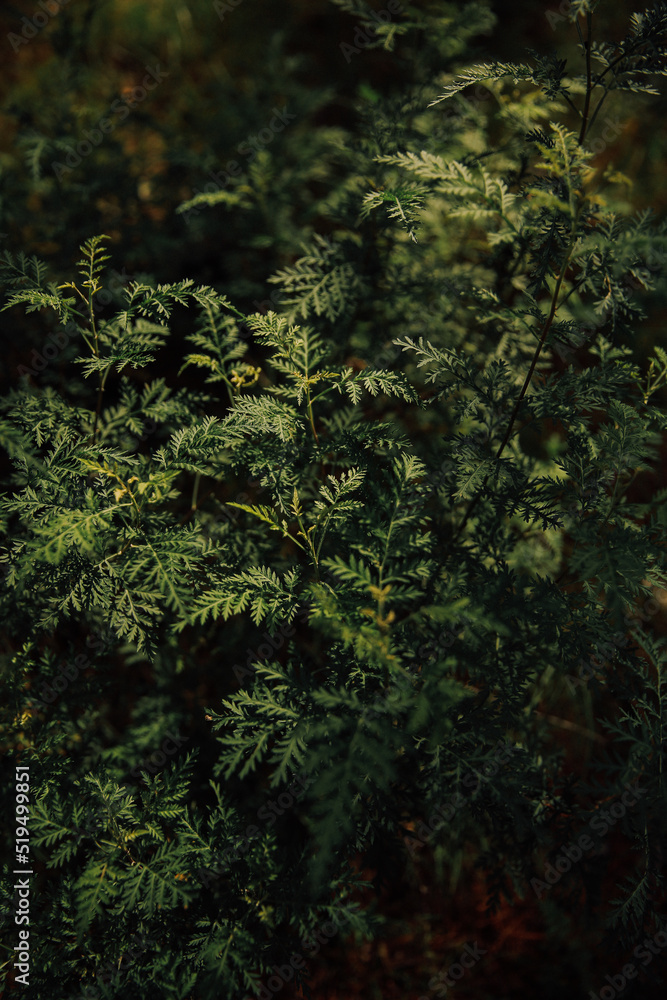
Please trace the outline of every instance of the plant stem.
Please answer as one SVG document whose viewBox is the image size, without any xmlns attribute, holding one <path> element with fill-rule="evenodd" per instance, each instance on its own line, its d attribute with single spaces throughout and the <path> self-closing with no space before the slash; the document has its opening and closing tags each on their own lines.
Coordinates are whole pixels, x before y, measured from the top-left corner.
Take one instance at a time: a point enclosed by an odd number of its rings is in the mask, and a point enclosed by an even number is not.
<svg viewBox="0 0 667 1000">
<path fill-rule="evenodd" d="M 110 370 L 109 367 L 101 378 L 97 399 L 97 400 L 92 439 L 93 444 L 96 442 L 98 429 L 98 423 L 102 408 L 103 396 L 105 385 Z"/>
<path fill-rule="evenodd" d="M 588 119 L 593 86 L 592 81 L 591 56 L 591 37 L 592 15 L 590 12 L 586 14 L 587 34 L 587 38 L 584 44 L 586 52 L 586 71 L 587 85 L 582 119 L 582 123 L 578 141 L 580 146 L 582 145 L 585 137 L 588 126 Z"/>
<path fill-rule="evenodd" d="M 573 237 L 555 285 L 553 293 L 549 312 L 546 319 L 526 377 L 511 414 L 505 434 L 495 456 L 497 462 L 510 439 L 512 430 L 542 350 L 546 341 L 547 335 L 552 325 L 558 306 L 558 298 L 567 267 L 576 241 Z M 453 537 L 455 541 L 462 532 L 480 499 L 481 493 L 489 479 L 490 472 L 485 478 L 480 489 L 469 505 L 461 522 Z"/>
<path fill-rule="evenodd" d="M 313 432 L 316 443 L 319 445 L 319 437 L 318 437 L 314 422 L 314 417 L 312 407 L 312 403 L 310 389 L 308 386 L 307 393 L 308 411 L 310 422 L 311 427 Z"/>
<path fill-rule="evenodd" d="M 223 379 L 232 409 L 235 405 L 236 399 L 235 392 L 234 388 L 229 380 L 223 375 Z"/>
<path fill-rule="evenodd" d="M 103 396 L 106 380 L 109 374 L 110 368 L 108 368 L 100 377 L 92 439 L 92 444 L 96 443 L 98 430 L 98 425 L 102 407 Z M 99 343 L 98 334 L 96 326 L 93 305 L 93 288 L 89 286 L 88 295 L 88 305 L 91 329 L 94 338 L 93 353 L 95 358 L 99 361 Z"/>
<path fill-rule="evenodd" d="M 196 503 L 195 506 L 191 506 L 186 512 L 183 516 L 178 523 L 179 528 L 188 521 L 192 516 L 197 509 L 198 505 Z M 201 501 L 201 504 L 216 492 L 212 489 L 210 489 L 204 496 Z"/>
<path fill-rule="evenodd" d="M 558 298 L 567 267 L 576 241 L 576 227 L 573 219 L 572 240 L 555 285 L 549 313 L 545 322 L 527 374 L 511 415 L 505 434 L 495 456 L 496 461 L 500 458 L 510 438 L 513 427 L 550 329 L 558 307 Z M 580 134 L 577 142 L 581 146 L 585 138 L 588 127 L 592 91 L 594 84 L 592 80 L 591 57 L 592 13 L 586 13 L 587 37 L 585 42 L 577 21 L 577 30 L 586 50 L 586 71 L 587 85 Z M 487 474 L 480 489 L 469 505 L 460 524 L 453 537 L 455 541 L 462 532 L 479 501 L 483 489 L 488 481 L 490 474 Z M 604 95 L 596 109 L 594 117 L 598 114 Z"/>
<path fill-rule="evenodd" d="M 296 516 L 298 524 L 301 530 L 300 532 L 305 539 L 313 559 L 316 573 L 316 578 L 319 582 L 319 567 L 318 554 L 315 549 L 311 536 L 306 530 L 301 517 L 298 513 Z"/>
<path fill-rule="evenodd" d="M 196 510 L 197 504 L 197 499 L 198 493 L 201 477 L 201 473 L 197 472 L 195 476 L 191 501 L 191 509 L 192 511 Z"/>
<path fill-rule="evenodd" d="M 558 305 L 558 298 L 570 257 L 574 248 L 574 239 L 569 248 L 555 285 L 549 313 L 543 327 L 541 335 L 520 393 L 512 412 L 506 432 L 494 459 L 499 459 L 509 440 L 513 426 L 532 377 L 536 365 L 557 311 Z"/>
</svg>

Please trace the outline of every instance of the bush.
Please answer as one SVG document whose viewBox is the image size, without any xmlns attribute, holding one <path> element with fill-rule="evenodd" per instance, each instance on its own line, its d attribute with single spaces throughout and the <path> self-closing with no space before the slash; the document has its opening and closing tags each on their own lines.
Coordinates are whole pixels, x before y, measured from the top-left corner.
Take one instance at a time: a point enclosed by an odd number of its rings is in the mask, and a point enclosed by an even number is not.
<svg viewBox="0 0 667 1000">
<path fill-rule="evenodd" d="M 646 500 L 632 491 L 638 477 L 657 467 L 665 426 L 666 352 L 656 346 L 647 365 L 632 352 L 647 296 L 664 297 L 665 224 L 623 202 L 624 178 L 600 159 L 614 137 L 601 115 L 610 92 L 651 93 L 664 65 L 667 7 L 636 14 L 623 42 L 598 42 L 590 3 L 572 3 L 566 16 L 582 35 L 583 72 L 572 76 L 558 57 L 470 65 L 433 84 L 417 78 L 399 101 L 366 88 L 359 132 L 308 147 L 307 168 L 328 178 L 320 232 L 296 227 L 285 260 L 270 279 L 279 294 L 252 313 L 224 292 L 196 281 L 137 281 L 108 290 L 109 236 L 89 236 L 67 282 L 32 254 L 3 254 L 8 309 L 36 313 L 44 339 L 2 401 L 0 441 L 12 461 L 2 505 L 5 643 L 4 693 L 17 726 L 8 742 L 31 807 L 19 811 L 16 865 L 34 859 L 29 935 L 22 937 L 34 997 L 144 997 L 244 997 L 306 982 L 306 961 L 339 932 L 359 942 L 379 931 L 382 917 L 362 902 L 372 867 L 381 885 L 428 845 L 448 868 L 463 844 L 471 844 L 490 885 L 489 907 L 533 893 L 548 914 L 584 892 L 590 904 L 607 876 L 583 861 L 613 830 L 640 844 L 640 862 L 606 906 L 612 948 L 630 950 L 665 932 L 659 866 L 664 840 L 662 641 L 639 626 L 657 612 L 665 583 L 665 490 Z M 568 727 L 593 738 L 577 771 L 554 739 L 554 722 L 579 713 Z M 254 211 L 237 192 L 211 192 L 184 203 Z M 445 49 L 445 18 L 421 16 L 436 53 Z M 11 872 L 1 889 L 11 911 L 23 912 Z M 376 30 L 389 49 L 409 24 Z M 272 161 L 258 152 L 256 186 Z M 488 11 L 475 5 L 478 29 L 491 23 Z"/>
</svg>

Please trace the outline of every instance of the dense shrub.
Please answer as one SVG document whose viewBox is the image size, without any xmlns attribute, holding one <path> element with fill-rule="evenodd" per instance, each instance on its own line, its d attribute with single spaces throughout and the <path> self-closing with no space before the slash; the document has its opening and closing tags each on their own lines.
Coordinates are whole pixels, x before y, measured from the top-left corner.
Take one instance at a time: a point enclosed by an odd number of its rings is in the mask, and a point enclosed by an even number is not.
<svg viewBox="0 0 667 1000">
<path fill-rule="evenodd" d="M 43 335 L 1 401 L 0 441 L 10 460 L 2 506 L 5 641 L 3 693 L 15 723 L 4 745 L 29 775 L 32 910 L 29 924 L 31 996 L 210 998 L 273 994 L 272 980 L 302 982 L 308 957 L 339 932 L 355 943 L 379 931 L 382 919 L 364 900 L 369 868 L 384 885 L 429 850 L 450 871 L 467 843 L 489 882 L 489 907 L 533 893 L 556 927 L 555 907 L 594 902 L 607 887 L 605 868 L 588 862 L 612 830 L 640 847 L 636 870 L 603 901 L 614 957 L 666 931 L 660 865 L 665 838 L 663 642 L 639 624 L 654 619 L 665 584 L 665 492 L 633 493 L 639 478 L 657 467 L 665 429 L 666 352 L 657 345 L 647 363 L 632 350 L 647 306 L 664 300 L 665 225 L 649 213 L 628 210 L 624 179 L 605 155 L 619 133 L 604 114 L 652 94 L 664 66 L 667 7 L 636 14 L 622 42 L 598 40 L 593 2 L 571 3 L 563 20 L 581 37 L 581 69 L 533 52 L 524 62 L 471 64 L 433 77 L 425 72 L 461 56 L 463 42 L 494 23 L 483 5 L 434 17 L 406 8 L 379 28 L 364 4 L 337 4 L 360 18 L 368 48 L 393 45 L 431 33 L 423 62 L 399 95 L 360 87 L 355 124 L 292 134 L 278 101 L 266 128 L 299 163 L 279 178 L 267 134 L 244 171 L 182 203 L 180 213 L 229 211 L 254 250 L 277 246 L 267 297 L 254 311 L 261 257 L 226 281 L 108 281 L 116 262 L 110 236 L 88 235 L 72 268 L 17 252 L 2 257 L 8 311 L 27 314 Z M 578 768 L 553 736 L 556 722 L 591 738 Z M 556 996 L 572 980 L 551 971 L 543 995 Z M 11 871 L 1 886 L 10 913 L 19 905 Z M 299 219 L 293 213 L 293 190 L 313 202 Z M 579 990 L 603 986 L 578 969 Z M 10 922 L 5 946 L 14 949 L 19 928 Z M 422 977 L 404 988 L 427 990 Z"/>
</svg>

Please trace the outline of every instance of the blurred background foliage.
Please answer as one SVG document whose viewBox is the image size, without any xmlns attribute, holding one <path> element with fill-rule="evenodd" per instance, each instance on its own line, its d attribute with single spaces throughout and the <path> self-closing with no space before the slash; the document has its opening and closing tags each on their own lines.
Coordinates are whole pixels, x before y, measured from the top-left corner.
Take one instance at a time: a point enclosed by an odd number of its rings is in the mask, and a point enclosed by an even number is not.
<svg viewBox="0 0 667 1000">
<path fill-rule="evenodd" d="M 5 248 L 38 254 L 65 276 L 84 239 L 103 231 L 111 237 L 114 264 L 128 279 L 149 275 L 162 282 L 187 277 L 223 288 L 244 310 L 270 298 L 269 276 L 300 255 L 300 244 L 315 232 L 326 234 L 344 222 L 351 226 L 362 192 L 345 156 L 367 143 L 396 149 L 410 100 L 413 128 L 423 132 L 438 128 L 438 113 L 425 115 L 418 88 L 432 85 L 439 74 L 471 61 L 524 58 L 526 45 L 548 53 L 558 44 L 561 56 L 580 66 L 576 33 L 557 9 L 534 3 L 404 3 L 395 19 L 394 51 L 355 45 L 363 28 L 354 2 L 325 0 L 243 0 L 237 5 L 209 0 L 133 2 L 118 0 L 72 0 L 38 29 L 33 26 L 48 17 L 30 2 L 3 5 L 0 21 L 6 56 L 0 96 L 0 230 Z M 616 96 L 604 111 L 618 121 L 618 132 L 600 158 L 613 161 L 632 184 L 618 194 L 637 209 L 651 205 L 664 213 L 665 99 L 630 97 L 626 109 Z M 624 2 L 603 5 L 595 17 L 599 38 L 621 38 L 634 5 Z M 220 189 L 226 191 L 221 205 L 178 214 L 178 207 L 199 192 Z M 107 116 L 114 126 L 87 155 L 65 158 Z M 166 76 L 146 97 L 127 107 L 149 68 L 159 67 Z M 264 143 L 276 107 L 294 117 Z M 383 136 L 369 123 L 367 108 L 375 103 L 384 115 Z M 234 162 L 241 173 L 224 176 Z"/>
<path fill-rule="evenodd" d="M 428 318 L 383 317 L 380 257 L 389 260 L 395 235 L 379 234 L 358 219 L 363 193 L 383 180 L 373 156 L 442 141 L 451 157 L 479 152 L 485 129 L 491 142 L 502 139 L 502 117 L 507 95 L 471 104 L 467 128 L 452 129 L 447 105 L 426 111 L 437 78 L 471 62 L 524 59 L 527 47 L 566 58 L 574 73 L 582 70 L 575 28 L 554 7 L 530 2 L 401 3 L 386 42 L 364 43 L 363 8 L 385 9 L 378 0 L 368 5 L 354 0 L 257 0 L 136 3 L 119 0 L 72 0 L 50 17 L 28 1 L 3 6 L 0 21 L 7 59 L 0 83 L 0 231 L 5 249 L 37 254 L 51 265 L 55 279 L 67 279 L 81 243 L 95 233 L 108 233 L 118 281 L 153 279 L 162 283 L 187 277 L 220 288 L 244 311 L 275 307 L 279 300 L 269 277 L 297 260 L 313 234 L 358 241 L 361 282 L 356 304 L 337 320 L 336 338 L 354 355 L 379 346 L 377 327 L 385 327 L 382 345 L 398 333 L 437 336 L 443 313 L 432 291 L 443 273 L 437 242 L 412 275 L 408 259 L 389 276 L 405 283 L 411 300 L 418 282 Z M 597 157 L 601 169 L 611 161 L 627 179 L 614 187 L 620 210 L 651 206 L 664 216 L 665 193 L 660 181 L 665 158 L 664 97 L 615 94 L 604 108 L 614 123 L 614 136 Z M 2 323 L 6 388 L 44 335 L 44 322 L 11 313 Z M 604 3 L 596 13 L 596 37 L 612 40 L 624 37 L 633 3 Z M 645 357 L 660 331 L 657 300 L 636 345 Z M 178 210 L 199 194 L 218 191 L 219 204 Z M 141 99 L 143 79 L 151 68 L 165 77 Z M 278 108 L 290 118 L 281 130 L 270 130 Z M 58 376 L 55 364 L 39 380 L 44 385 Z M 103 136 L 97 125 L 106 117 L 113 128 Z M 102 136 L 96 146 L 85 137 Z"/>
<path fill-rule="evenodd" d="M 580 71 L 578 40 L 571 24 L 553 7 L 522 0 L 516 4 L 404 2 L 390 24 L 396 29 L 387 47 L 365 45 L 357 0 L 245 0 L 235 5 L 207 0 L 134 2 L 119 0 L 72 0 L 49 17 L 29 1 L 2 5 L 0 25 L 6 57 L 0 85 L 0 231 L 5 249 L 37 254 L 51 263 L 56 277 L 68 275 L 81 243 L 92 234 L 108 233 L 114 265 L 124 281 L 149 277 L 162 282 L 188 277 L 222 288 L 242 309 L 252 311 L 271 298 L 270 275 L 298 258 L 305 239 L 354 225 L 363 192 L 360 175 L 351 168 L 353 153 L 371 155 L 400 148 L 408 122 L 416 136 L 447 130 L 447 116 L 429 111 L 420 95 L 441 74 L 473 61 L 524 59 L 526 47 L 558 53 Z M 614 96 L 604 111 L 617 123 L 615 136 L 599 157 L 601 166 L 612 160 L 629 181 L 616 190 L 620 208 L 650 206 L 664 215 L 665 97 Z M 2 323 L 9 382 L 36 342 L 32 324 L 13 314 Z M 596 34 L 611 40 L 623 37 L 634 5 L 624 0 L 596 11 Z M 221 204 L 179 213 L 178 208 L 200 192 L 223 190 Z M 142 100 L 140 88 L 149 67 L 166 74 Z M 96 146 L 86 142 L 104 117 L 114 126 Z M 292 117 L 281 131 L 269 131 L 277 107 Z M 641 347 L 648 352 L 658 329 L 649 318 Z M 461 138 L 475 151 L 475 129 Z M 13 321 L 21 326 L 20 349 L 13 331 Z M 67 156 L 77 145 L 88 154 Z M 377 108 L 378 120 L 369 118 L 369 108 Z"/>
<path fill-rule="evenodd" d="M 38 253 L 66 268 L 91 232 L 108 232 L 116 245 L 116 255 L 131 272 L 149 271 L 162 281 L 181 274 L 227 284 L 232 294 L 261 295 L 268 275 L 290 255 L 308 230 L 323 230 L 336 208 L 330 201 L 341 180 L 340 148 L 363 139 L 361 100 L 398 100 L 462 62 L 524 58 L 526 45 L 549 53 L 557 43 L 561 56 L 578 64 L 577 39 L 571 25 L 551 7 L 526 1 L 509 4 L 404 3 L 396 21 L 406 32 L 396 35 L 394 52 L 368 48 L 354 53 L 340 51 L 342 45 L 354 46 L 360 20 L 330 0 L 243 0 L 238 6 L 201 0 L 185 3 L 72 0 L 40 29 L 24 27 L 39 9 L 29 2 L 2 5 L 1 23 L 6 59 L 2 82 L 0 226 L 9 248 Z M 604 109 L 621 120 L 621 131 L 605 153 L 634 184 L 627 197 L 638 207 L 650 205 L 664 211 L 665 191 L 660 182 L 665 153 L 664 96 Z M 186 224 L 176 207 L 203 187 L 231 160 L 239 160 L 244 176 L 233 183 L 234 197 L 224 210 L 200 214 Z M 51 167 L 105 115 L 118 123 L 112 132 L 59 181 Z M 158 64 L 168 76 L 122 121 L 108 109 L 140 84 L 147 68 Z M 635 5 L 626 1 L 603 5 L 595 16 L 599 38 L 621 38 Z M 267 126 L 277 105 L 297 117 L 255 155 L 237 149 Z M 9 41 L 22 30 L 36 32 L 25 44 Z"/>
</svg>

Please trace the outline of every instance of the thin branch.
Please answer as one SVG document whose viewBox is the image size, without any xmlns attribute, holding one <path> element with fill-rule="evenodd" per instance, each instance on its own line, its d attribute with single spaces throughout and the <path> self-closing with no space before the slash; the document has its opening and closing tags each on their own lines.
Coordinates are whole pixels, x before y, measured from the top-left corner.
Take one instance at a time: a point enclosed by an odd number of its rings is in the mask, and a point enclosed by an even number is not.
<svg viewBox="0 0 667 1000">
<path fill-rule="evenodd" d="M 588 119 L 592 92 L 593 88 L 592 79 L 591 56 L 591 37 L 592 15 L 590 12 L 586 14 L 587 32 L 587 40 L 584 42 L 586 54 L 586 70 L 587 86 L 584 106 L 582 118 L 582 123 L 578 141 L 580 146 L 582 145 L 588 128 Z M 580 33 L 579 25 L 577 21 L 577 28 Z"/>
<path fill-rule="evenodd" d="M 558 306 L 558 298 L 562 284 L 574 246 L 574 239 L 569 248 L 555 285 L 549 312 L 545 322 L 527 374 L 511 415 L 505 434 L 495 456 L 497 462 L 510 439 L 512 430 L 528 388 L 537 363 L 556 314 Z M 454 536 L 454 541 L 459 537 L 479 501 L 481 493 L 489 479 L 490 472 L 485 478 L 476 496 L 469 506 Z"/>
<path fill-rule="evenodd" d="M 591 117 L 589 124 L 589 132 L 592 128 L 594 123 L 601 108 L 603 103 L 608 95 L 609 91 L 605 88 L 603 93 Z"/>
</svg>

